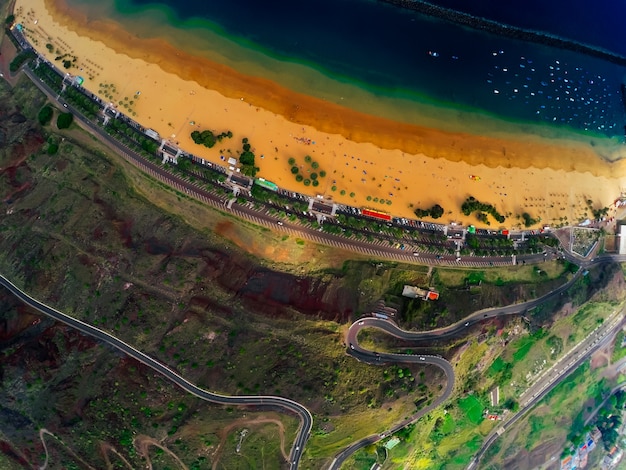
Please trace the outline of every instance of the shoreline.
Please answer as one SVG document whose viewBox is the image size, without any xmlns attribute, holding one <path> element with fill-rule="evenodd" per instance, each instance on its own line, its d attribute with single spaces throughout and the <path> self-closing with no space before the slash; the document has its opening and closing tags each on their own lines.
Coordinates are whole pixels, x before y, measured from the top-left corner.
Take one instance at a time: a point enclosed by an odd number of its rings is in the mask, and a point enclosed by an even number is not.
<svg viewBox="0 0 626 470">
<path fill-rule="evenodd" d="M 476 223 L 473 217 L 463 217 L 459 207 L 468 195 L 495 204 L 502 213 L 510 213 L 506 226 L 518 224 L 515 217 L 525 211 L 542 218 L 542 224 L 555 224 L 565 216 L 571 222 L 584 216 L 583 200 L 590 199 L 604 206 L 610 205 L 619 195 L 624 178 L 616 178 L 615 174 L 626 174 L 626 161 L 607 162 L 592 144 L 569 140 L 553 140 L 523 134 L 499 138 L 452 132 L 406 124 L 360 113 L 325 101 L 296 93 L 266 79 L 244 76 L 227 67 L 180 51 L 161 39 L 137 39 L 114 23 L 100 21 L 82 22 L 66 10 L 48 9 L 63 0 L 18 0 L 17 10 L 33 36 L 40 39 L 36 48 L 54 62 L 55 55 L 45 50 L 43 42 L 49 40 L 78 57 L 77 65 L 67 71 L 78 75 L 77 67 L 93 75 L 85 87 L 102 97 L 102 85 L 114 82 L 119 89 L 114 100 L 121 103 L 140 89 L 141 97 L 134 106 L 133 119 L 169 138 L 186 151 L 216 163 L 228 152 L 235 156 L 241 151 L 239 143 L 243 137 L 249 138 L 257 157 L 258 175 L 288 190 L 332 198 L 335 202 L 387 211 L 401 217 L 411 216 L 414 208 L 427 208 L 438 202 L 447 210 L 442 222 L 451 220 Z M 305 155 L 310 155 L 328 175 L 317 188 L 307 188 L 295 181 L 287 160 L 294 157 L 302 172 L 309 171 L 302 163 Z M 232 130 L 234 137 L 210 150 L 191 142 L 190 131 L 209 129 L 219 132 Z M 565 178 L 569 188 L 562 188 Z"/>
<path fill-rule="evenodd" d="M 527 152 L 514 154 L 516 168 L 571 168 L 571 161 L 562 166 L 554 161 L 546 161 L 545 155 L 539 156 L 541 148 L 562 147 L 576 154 L 573 158 L 577 164 L 577 170 L 598 175 L 610 176 L 614 170 L 598 173 L 597 161 L 586 165 L 589 159 L 612 163 L 626 157 L 626 147 L 620 150 L 619 155 L 610 154 L 611 149 L 606 149 L 601 156 L 587 141 L 600 140 L 567 131 L 571 138 L 554 138 L 542 137 L 532 134 L 502 132 L 504 137 L 476 135 L 464 132 L 450 132 L 436 128 L 411 124 L 364 113 L 321 99 L 295 92 L 277 83 L 264 78 L 246 76 L 227 66 L 177 49 L 163 39 L 139 39 L 111 20 L 100 20 L 90 21 L 81 13 L 68 6 L 65 0 L 43 0 L 53 17 L 62 19 L 65 26 L 78 33 L 92 38 L 133 59 L 139 59 L 158 66 L 168 73 L 172 73 L 197 83 L 204 88 L 214 90 L 231 99 L 245 98 L 248 103 L 284 117 L 295 124 L 311 126 L 323 133 L 339 134 L 352 141 L 359 143 L 370 143 L 382 149 L 397 150 L 413 154 L 423 153 L 433 158 L 444 158 L 450 161 L 495 167 L 512 165 L 511 159 L 499 159 L 499 152 L 491 152 L 495 148 L 500 149 L 517 140 L 524 140 L 524 146 L 532 147 Z M 457 152 L 441 151 L 440 145 L 430 145 L 430 141 L 439 141 L 456 139 L 464 149 L 463 155 Z M 482 114 L 475 117 L 482 117 L 494 123 L 508 122 Z M 531 129 L 540 126 L 524 123 L 514 127 Z M 470 145 L 462 146 L 463 142 L 473 140 Z M 385 136 L 394 136 L 393 143 Z"/>
</svg>

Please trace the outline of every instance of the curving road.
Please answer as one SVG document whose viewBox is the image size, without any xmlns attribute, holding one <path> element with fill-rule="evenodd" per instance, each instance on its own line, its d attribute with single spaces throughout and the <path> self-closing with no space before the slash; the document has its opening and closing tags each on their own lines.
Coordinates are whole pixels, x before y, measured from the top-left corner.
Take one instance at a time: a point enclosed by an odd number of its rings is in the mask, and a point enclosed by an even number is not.
<svg viewBox="0 0 626 470">
<path fill-rule="evenodd" d="M 359 347 L 356 338 L 360 327 L 372 327 L 381 329 L 398 338 L 414 341 L 422 341 L 432 339 L 444 339 L 458 335 L 464 329 L 483 320 L 500 316 L 521 314 L 553 297 L 561 294 L 574 283 L 584 269 L 597 264 L 616 262 L 626 262 L 626 255 L 602 255 L 590 260 L 583 259 L 567 252 L 561 252 L 565 259 L 581 267 L 569 282 L 541 298 L 500 308 L 491 308 L 475 312 L 464 320 L 448 327 L 426 332 L 409 332 L 401 330 L 391 323 L 371 318 L 361 326 L 358 322 L 352 325 L 349 331 L 349 339 L 354 332 L 351 342 L 355 347 L 347 351 L 360 361 L 376 364 L 391 362 L 416 362 L 437 365 L 444 370 L 448 378 L 448 385 L 444 394 L 431 405 L 387 432 L 380 435 L 371 436 L 353 444 L 337 455 L 330 468 L 335 469 L 340 467 L 342 462 L 358 449 L 377 441 L 415 421 L 448 398 L 454 385 L 454 373 L 450 364 L 444 359 L 434 356 L 415 356 L 395 354 L 380 354 L 369 352 Z M 29 297 L 0 275 L 0 282 L 22 300 L 45 314 L 98 338 L 123 351 L 167 377 L 189 392 L 208 401 L 238 405 L 275 406 L 294 412 L 301 417 L 302 426 L 292 449 L 290 460 L 292 469 L 297 467 L 311 430 L 312 416 L 302 405 L 282 397 L 228 397 L 208 392 L 193 385 L 160 363 L 105 332 L 67 316 Z M 410 252 L 388 246 L 350 239 L 285 222 L 278 227 L 274 217 L 239 204 L 232 211 L 236 215 L 252 222 L 299 235 L 318 243 L 342 248 L 377 257 L 431 265 L 444 264 L 468 267 L 484 267 L 496 265 L 511 264 L 512 260 L 499 257 L 464 257 L 460 262 L 452 255 L 440 256 L 420 252 L 418 259 Z M 88 130 L 133 164 L 155 177 L 201 201 L 223 209 L 223 200 L 201 187 L 175 175 L 148 160 L 144 159 L 129 148 L 118 142 L 86 118 L 76 109 L 58 99 L 50 88 L 25 67 L 24 72 L 50 99 L 66 106 Z M 539 263 L 547 259 L 545 254 L 517 256 L 517 262 Z M 551 259 L 557 254 L 555 250 L 549 248 L 547 252 Z"/>
<path fill-rule="evenodd" d="M 296 469 L 311 432 L 313 419 L 311 413 L 302 405 L 287 398 L 275 396 L 228 396 L 210 392 L 196 386 L 165 365 L 108 333 L 65 314 L 33 298 L 17 287 L 0 273 L 0 284 L 7 289 L 24 303 L 53 319 L 66 324 L 119 350 L 159 373 L 186 391 L 202 399 L 210 402 L 224 405 L 249 406 L 278 409 L 298 415 L 301 422 L 298 434 L 293 444 L 290 455 L 290 469 Z"/>
<path fill-rule="evenodd" d="M 392 363 L 418 363 L 435 365 L 443 369 L 448 379 L 446 388 L 441 396 L 430 405 L 387 431 L 378 435 L 372 435 L 353 443 L 336 455 L 328 470 L 338 470 L 346 459 L 358 450 L 378 441 L 416 421 L 448 399 L 453 390 L 455 375 L 451 364 L 446 360 L 438 356 L 426 355 L 410 355 L 379 353 L 366 350 L 358 345 L 358 332 L 364 328 L 377 328 L 399 339 L 408 341 L 423 342 L 431 340 L 440 340 L 455 337 L 474 324 L 497 317 L 512 315 L 522 315 L 531 309 L 553 298 L 561 295 L 584 274 L 584 269 L 596 265 L 626 260 L 626 257 L 617 255 L 605 255 L 589 260 L 582 261 L 569 254 L 569 260 L 578 264 L 580 268 L 569 281 L 545 295 L 529 301 L 502 307 L 479 310 L 470 315 L 463 320 L 443 328 L 422 332 L 414 332 L 402 330 L 391 321 L 372 317 L 362 318 L 351 325 L 347 333 L 348 353 L 360 361 L 377 365 Z M 597 341 L 578 355 L 568 366 L 567 371 L 563 371 L 522 408 L 525 413 L 568 374 L 576 368 L 594 351 L 602 344 Z M 501 432 L 490 436 L 472 462 L 477 462 L 494 440 L 498 438 Z M 615 322 L 603 337 L 603 342 L 609 339 L 608 333 L 615 332 L 619 325 Z M 524 414 L 520 412 L 506 423 L 507 428 Z"/>
<path fill-rule="evenodd" d="M 522 404 L 517 412 L 490 433 L 467 467 L 468 470 L 472 470 L 480 461 L 491 445 L 529 411 L 563 380 L 572 373 L 594 353 L 612 341 L 617 333 L 623 327 L 624 310 L 609 324 L 604 324 L 593 333 L 565 356 L 547 372 L 544 383 L 539 382 L 530 387 L 526 394 L 532 394 L 531 399 Z M 560 362 L 568 363 L 563 366 L 559 366 Z"/>
<path fill-rule="evenodd" d="M 430 355 L 414 355 L 371 352 L 360 347 L 357 340 L 358 333 L 363 328 L 376 328 L 384 331 L 390 335 L 403 340 L 421 340 L 423 333 L 415 333 L 403 330 L 390 321 L 369 317 L 359 320 L 351 325 L 347 335 L 349 346 L 348 352 L 359 361 L 377 365 L 392 363 L 412 363 L 436 365 L 444 371 L 447 377 L 447 384 L 443 393 L 429 405 L 421 409 L 417 413 L 397 424 L 389 430 L 381 434 L 371 435 L 352 444 L 336 455 L 329 468 L 331 470 L 339 469 L 345 460 L 358 450 L 381 440 L 410 424 L 415 422 L 423 416 L 436 408 L 449 398 L 454 389 L 455 377 L 452 365 L 442 357 Z"/>
</svg>

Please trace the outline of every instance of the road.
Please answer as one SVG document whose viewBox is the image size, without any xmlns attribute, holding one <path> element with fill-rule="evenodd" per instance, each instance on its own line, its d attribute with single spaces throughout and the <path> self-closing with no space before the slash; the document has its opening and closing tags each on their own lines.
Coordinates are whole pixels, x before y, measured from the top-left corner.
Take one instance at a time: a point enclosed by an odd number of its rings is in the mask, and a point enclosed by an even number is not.
<svg viewBox="0 0 626 470">
<path fill-rule="evenodd" d="M 352 444 L 336 455 L 328 470 L 338 470 L 346 459 L 358 450 L 382 439 L 407 425 L 416 421 L 449 398 L 454 388 L 454 372 L 450 363 L 441 357 L 429 355 L 406 355 L 371 352 L 360 347 L 358 343 L 358 332 L 364 328 L 377 328 L 395 337 L 406 341 L 425 342 L 456 337 L 475 324 L 498 317 L 513 315 L 523 315 L 529 310 L 551 299 L 559 296 L 575 283 L 584 273 L 585 269 L 594 265 L 614 262 L 616 256 L 609 255 L 582 262 L 578 261 L 582 266 L 567 283 L 539 298 L 525 302 L 496 308 L 478 310 L 461 321 L 443 328 L 422 332 L 413 332 L 402 330 L 390 321 L 372 317 L 362 318 L 351 325 L 347 334 L 348 347 L 347 352 L 358 360 L 376 365 L 391 363 L 418 363 L 435 365 L 443 369 L 448 379 L 445 391 L 433 404 L 381 434 L 369 436 Z M 587 357 L 611 339 L 622 324 L 623 312 L 610 318 L 554 365 L 559 367 L 558 373 L 550 371 L 530 388 L 530 398 L 517 414 L 504 424 L 504 430 L 515 422 L 563 379 L 585 361 Z M 473 461 L 477 463 L 487 449 L 503 431 L 495 431 L 485 442 Z"/>
<path fill-rule="evenodd" d="M 512 259 L 500 257 L 463 257 L 459 262 L 454 255 L 441 256 L 434 254 L 420 253 L 416 257 L 411 250 L 402 250 L 386 245 L 384 239 L 375 243 L 350 239 L 344 237 L 323 232 L 304 226 L 287 222 L 279 226 L 275 217 L 246 206 L 235 203 L 232 207 L 232 212 L 241 218 L 249 220 L 256 224 L 267 226 L 299 236 L 324 245 L 337 247 L 383 259 L 389 259 L 435 265 L 439 264 L 469 267 L 484 267 L 508 264 L 512 264 Z M 34 75 L 26 66 L 23 72 L 54 102 L 58 102 L 74 114 L 81 126 L 96 136 L 128 161 L 144 171 L 194 198 L 226 211 L 223 199 L 195 184 L 168 171 L 162 167 L 142 157 L 110 136 L 100 127 L 89 120 L 69 104 L 57 98 L 56 93 Z M 487 319 L 505 315 L 521 314 L 553 297 L 562 293 L 580 276 L 583 270 L 597 264 L 613 262 L 626 262 L 626 255 L 601 255 L 589 261 L 566 252 L 560 254 L 567 260 L 582 267 L 568 283 L 541 298 L 500 308 L 485 309 L 474 313 L 461 322 L 442 329 L 419 333 L 404 332 L 399 330 L 392 332 L 377 324 L 370 326 L 383 329 L 390 334 L 410 335 L 410 340 L 421 341 L 431 339 L 444 339 L 458 335 L 464 329 Z M 292 467 L 296 468 L 308 436 L 299 435 L 292 449 Z M 342 456 L 346 458 L 359 448 L 381 439 L 381 436 L 372 436 L 352 445 L 337 456 L 336 462 Z M 540 263 L 547 257 L 543 254 L 517 256 L 517 262 Z M 385 355 L 385 362 L 418 362 L 412 356 L 396 355 Z M 372 359 L 370 353 L 361 349 L 357 351 L 355 342 L 355 349 L 352 354 L 359 359 L 369 363 Z M 436 356 L 428 356 L 426 363 L 437 365 L 446 370 L 445 364 L 436 360 Z M 396 430 L 417 419 L 415 414 L 409 421 L 400 424 L 394 428 Z M 449 387 L 453 386 L 455 376 L 446 372 L 449 379 Z M 552 259 L 556 254 L 556 250 L 548 249 L 547 256 Z M 236 397 L 223 397 L 235 400 L 245 399 Z M 440 403 L 447 398 L 441 398 L 436 401 Z M 155 361 L 161 368 L 165 366 Z M 566 374 L 561 374 L 560 381 Z"/>
<path fill-rule="evenodd" d="M 357 338 L 359 331 L 364 328 L 376 328 L 384 331 L 391 336 L 408 341 L 421 339 L 421 333 L 415 333 L 403 330 L 390 321 L 369 317 L 363 318 L 352 324 L 347 334 L 348 348 L 347 352 L 360 361 L 375 365 L 381 365 L 391 363 L 406 363 L 429 364 L 438 366 L 445 372 L 447 379 L 446 387 L 442 394 L 430 404 L 383 433 L 369 436 L 352 444 L 336 455 L 329 468 L 331 470 L 339 469 L 345 460 L 360 449 L 379 441 L 418 420 L 423 416 L 436 408 L 449 398 L 454 389 L 455 377 L 452 365 L 442 357 L 430 355 L 417 355 L 382 353 L 372 352 L 364 349 L 359 346 Z"/>
<path fill-rule="evenodd" d="M 230 210 L 237 216 L 257 224 L 293 234 L 320 244 L 341 248 L 374 257 L 414 263 L 437 265 L 450 265 L 468 267 L 483 267 L 509 265 L 513 263 L 512 257 L 497 257 L 463 256 L 458 262 L 455 255 L 442 255 L 423 253 L 416 257 L 411 249 L 401 249 L 390 246 L 388 240 L 381 239 L 373 242 L 351 239 L 317 230 L 300 224 L 284 221 L 282 225 L 278 225 L 276 217 L 235 201 Z M 64 107 L 73 114 L 77 123 L 133 165 L 170 186 L 200 201 L 211 205 L 222 210 L 227 210 L 224 199 L 205 189 L 197 183 L 191 182 L 167 170 L 163 167 L 143 157 L 105 132 L 103 128 L 89 120 L 77 109 L 67 102 L 32 72 L 27 65 L 21 69 L 31 81 L 52 101 Z M 540 253 L 517 256 L 517 262 L 540 263 L 547 259 Z M 399 239 L 398 241 L 410 244 L 407 240 Z"/>
<path fill-rule="evenodd" d="M 480 461 L 490 446 L 503 434 L 530 410 L 554 388 L 582 364 L 597 350 L 603 347 L 612 340 L 624 323 L 624 309 L 613 320 L 602 327 L 597 329 L 580 343 L 561 360 L 548 370 L 543 381 L 534 384 L 526 395 L 530 394 L 530 398 L 523 404 L 517 412 L 495 429 L 489 435 L 468 466 L 468 470 L 472 470 Z"/>
<path fill-rule="evenodd" d="M 297 415 L 300 419 L 300 426 L 290 454 L 290 469 L 296 469 L 311 432 L 313 419 L 311 413 L 302 405 L 287 398 L 275 396 L 228 396 L 210 392 L 196 386 L 162 363 L 106 332 L 63 313 L 31 297 L 16 286 L 0 273 L 0 284 L 7 289 L 21 301 L 45 315 L 57 321 L 64 323 L 77 330 L 117 349 L 154 370 L 189 393 L 209 402 L 225 405 L 246 406 L 264 408 L 277 409 Z"/>
</svg>

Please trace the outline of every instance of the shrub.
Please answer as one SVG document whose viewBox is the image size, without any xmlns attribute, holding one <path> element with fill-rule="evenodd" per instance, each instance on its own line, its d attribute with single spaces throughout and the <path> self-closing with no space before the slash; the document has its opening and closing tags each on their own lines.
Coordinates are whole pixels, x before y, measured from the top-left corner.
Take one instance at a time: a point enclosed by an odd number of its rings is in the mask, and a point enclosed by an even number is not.
<svg viewBox="0 0 626 470">
<path fill-rule="evenodd" d="M 299 171 L 298 167 L 294 166 L 292 166 L 291 169 L 291 173 L 295 175 L 296 173 L 297 175 Z"/>
<path fill-rule="evenodd" d="M 304 178 L 303 177 L 301 174 L 297 174 L 296 177 L 296 181 L 298 182 L 302 182 Z"/>
<path fill-rule="evenodd" d="M 73 120 L 73 115 L 70 113 L 60 113 L 57 119 L 57 125 L 58 129 L 68 129 L 71 124 Z"/>
<path fill-rule="evenodd" d="M 8 69 L 12 72 L 16 72 L 20 67 L 21 65 L 35 57 L 36 57 L 35 53 L 31 50 L 27 51 L 24 51 L 17 55 L 11 62 Z"/>
<path fill-rule="evenodd" d="M 53 113 L 51 106 L 47 105 L 42 108 L 38 114 L 38 120 L 41 125 L 47 125 L 51 120 Z"/>
<path fill-rule="evenodd" d="M 319 172 L 319 176 L 322 178 L 326 176 L 326 172 L 323 170 Z"/>
<path fill-rule="evenodd" d="M 310 178 L 313 180 L 317 180 L 318 176 L 318 174 L 316 173 L 311 173 Z"/>
<path fill-rule="evenodd" d="M 303 182 L 305 186 L 309 186 L 311 184 L 311 180 L 307 178 L 306 180 L 305 178 Z"/>
<path fill-rule="evenodd" d="M 313 180 L 312 182 L 312 186 L 316 187 L 319 186 L 319 181 L 317 180 Z"/>
<path fill-rule="evenodd" d="M 319 163 L 315 161 L 313 161 L 311 165 L 313 169 L 318 169 L 319 167 Z"/>
<path fill-rule="evenodd" d="M 288 163 L 290 166 L 294 166 L 296 162 L 296 161 L 292 156 L 290 159 L 289 157 Z"/>
<path fill-rule="evenodd" d="M 255 155 L 251 152 L 246 150 L 240 155 L 239 160 L 242 165 L 248 165 L 253 166 L 255 162 Z"/>
<path fill-rule="evenodd" d="M 48 144 L 47 151 L 48 155 L 55 155 L 58 151 L 58 144 L 54 142 L 52 142 Z"/>
<path fill-rule="evenodd" d="M 197 144 L 207 146 L 205 147 L 211 148 L 214 146 L 217 140 L 213 133 L 209 129 L 201 132 L 195 131 L 192 132 L 191 135 L 192 140 Z"/>
<path fill-rule="evenodd" d="M 310 163 L 312 161 L 312 157 L 308 155 L 307 154 L 304 158 L 304 159 L 306 163 Z"/>
</svg>

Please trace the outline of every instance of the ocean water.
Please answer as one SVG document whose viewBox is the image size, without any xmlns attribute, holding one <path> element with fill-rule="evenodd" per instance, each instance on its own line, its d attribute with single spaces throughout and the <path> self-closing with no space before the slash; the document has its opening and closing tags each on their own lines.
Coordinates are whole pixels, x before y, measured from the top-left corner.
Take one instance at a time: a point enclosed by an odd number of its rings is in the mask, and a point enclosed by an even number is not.
<svg viewBox="0 0 626 470">
<path fill-rule="evenodd" d="M 626 78 L 626 68 L 588 55 L 508 38 L 460 26 L 375 0 L 320 0 L 307 4 L 283 0 L 264 2 L 248 0 L 117 0 L 111 4 L 98 0 L 68 0 L 70 4 L 94 16 L 106 15 L 124 24 L 140 36 L 162 36 L 165 29 L 174 43 L 179 32 L 177 47 L 193 46 L 195 51 L 221 55 L 223 60 L 246 73 L 265 76 L 301 91 L 308 91 L 333 101 L 341 103 L 350 87 L 367 91 L 370 103 L 354 102 L 355 107 L 376 108 L 376 100 L 401 100 L 400 118 L 410 113 L 411 102 L 433 104 L 450 109 L 470 110 L 521 124 L 534 124 L 541 128 L 569 130 L 585 135 L 610 137 L 623 142 L 626 115 L 620 87 Z M 616 32 L 610 43 L 594 39 L 593 28 L 583 35 L 578 17 L 572 14 L 568 20 L 563 14 L 558 25 L 542 24 L 524 21 L 511 10 L 494 7 L 495 2 L 471 2 L 476 5 L 470 13 L 487 15 L 499 21 L 518 21 L 517 26 L 528 27 L 621 52 L 626 46 L 618 40 L 621 34 Z M 440 5 L 462 8 L 466 2 L 459 0 L 439 0 Z M 516 11 L 525 11 L 526 2 L 517 2 Z M 558 10 L 553 3 L 549 8 L 555 18 Z M 393 110 L 387 107 L 387 117 L 393 117 Z M 541 1 L 533 0 L 539 9 Z M 566 4 L 581 5 L 581 1 Z"/>
</svg>

